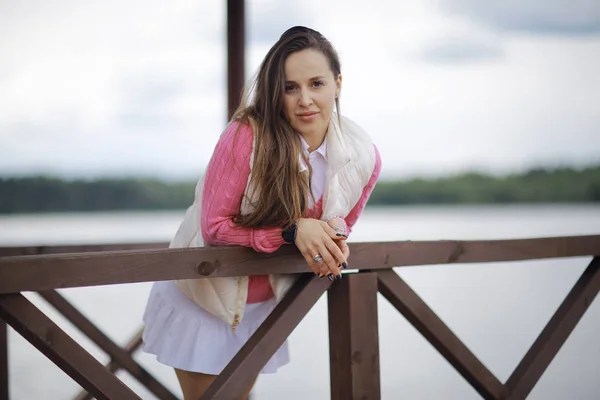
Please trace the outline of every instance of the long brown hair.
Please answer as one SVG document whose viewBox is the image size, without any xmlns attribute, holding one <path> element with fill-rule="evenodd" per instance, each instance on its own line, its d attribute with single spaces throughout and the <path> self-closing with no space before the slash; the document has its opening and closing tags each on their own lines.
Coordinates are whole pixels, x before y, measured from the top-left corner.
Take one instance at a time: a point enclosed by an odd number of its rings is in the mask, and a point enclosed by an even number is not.
<svg viewBox="0 0 600 400">
<path fill-rule="evenodd" d="M 237 224 L 244 227 L 288 226 L 304 215 L 308 207 L 308 197 L 311 193 L 310 186 L 310 173 L 300 173 L 300 162 L 299 157 L 302 153 L 302 147 L 299 135 L 286 120 L 284 109 L 284 97 L 285 83 L 284 65 L 288 55 L 303 50 L 310 49 L 319 50 L 328 60 L 335 79 L 340 75 L 341 70 L 339 58 L 331 43 L 320 33 L 310 28 L 296 26 L 286 31 L 267 53 L 254 80 L 244 93 L 242 105 L 238 109 L 232 119 L 251 126 L 254 134 L 255 145 L 254 156 L 250 186 L 255 192 L 246 194 L 257 200 L 253 204 L 253 211 L 246 215 L 238 214 L 234 219 Z M 336 97 L 336 109 L 339 117 L 339 101 Z"/>
</svg>

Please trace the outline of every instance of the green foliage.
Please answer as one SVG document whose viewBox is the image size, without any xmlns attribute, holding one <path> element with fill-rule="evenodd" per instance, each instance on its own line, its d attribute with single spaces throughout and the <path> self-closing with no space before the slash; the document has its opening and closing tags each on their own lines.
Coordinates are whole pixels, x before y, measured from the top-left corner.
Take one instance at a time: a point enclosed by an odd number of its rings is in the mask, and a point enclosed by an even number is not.
<svg viewBox="0 0 600 400">
<path fill-rule="evenodd" d="M 69 181 L 46 177 L 34 177 L 30 178 L 8 178 L 0 179 L 0 213 L 50 212 L 61 211 L 81 211 L 122 210 L 179 209 L 188 207 L 193 201 L 195 183 L 169 183 L 148 179 L 104 179 L 93 181 L 85 181 L 81 180 Z"/>
<path fill-rule="evenodd" d="M 468 204 L 531 203 L 600 202 L 600 166 L 579 170 L 570 168 L 546 169 L 535 169 L 519 174 L 497 177 L 475 173 L 469 173 L 438 179 L 425 180 L 421 179 L 414 179 L 398 182 L 379 182 L 370 199 L 369 204 L 393 205 L 408 204 Z"/>
<path fill-rule="evenodd" d="M 600 202 L 600 166 L 578 170 L 570 168 L 548 169 L 535 169 L 519 174 L 497 177 L 476 173 L 469 173 L 437 179 L 413 179 L 395 182 L 381 180 L 377 185 L 369 201 L 370 205 L 437 204 L 530 203 Z M 25 177 L 21 178 L 0 178 L 0 213 L 17 213 L 71 211 L 182 209 L 189 206 L 193 201 L 195 182 L 174 183 L 150 179 L 103 179 L 91 181 L 77 180 L 71 181 L 48 177 Z"/>
</svg>

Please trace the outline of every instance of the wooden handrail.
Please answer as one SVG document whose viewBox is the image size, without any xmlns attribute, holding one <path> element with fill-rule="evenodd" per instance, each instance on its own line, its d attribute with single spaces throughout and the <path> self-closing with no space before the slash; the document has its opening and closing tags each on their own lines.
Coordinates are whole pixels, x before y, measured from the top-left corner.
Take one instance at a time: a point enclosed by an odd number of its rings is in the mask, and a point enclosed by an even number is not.
<svg viewBox="0 0 600 400">
<path fill-rule="evenodd" d="M 16 293 L 24 291 L 39 291 L 60 288 L 157 281 L 166 280 L 309 272 L 308 266 L 294 247 L 287 246 L 273 254 L 258 253 L 249 248 L 231 247 L 219 247 L 176 249 L 134 250 L 5 257 L 0 258 L 0 293 Z M 600 254 L 600 235 L 509 240 L 465 241 L 416 241 L 361 243 L 351 243 L 350 269 L 366 268 L 370 270 L 389 269 L 394 267 L 457 263 L 477 263 L 526 260 L 563 257 L 594 256 Z"/>
<path fill-rule="evenodd" d="M 169 243 L 165 242 L 145 242 L 141 243 L 130 243 L 108 244 L 92 244 L 70 245 L 51 245 L 29 246 L 10 246 L 0 247 L 0 257 L 41 255 L 50 254 L 80 253 L 82 252 L 95 252 L 123 250 L 163 249 L 168 247 Z"/>
</svg>

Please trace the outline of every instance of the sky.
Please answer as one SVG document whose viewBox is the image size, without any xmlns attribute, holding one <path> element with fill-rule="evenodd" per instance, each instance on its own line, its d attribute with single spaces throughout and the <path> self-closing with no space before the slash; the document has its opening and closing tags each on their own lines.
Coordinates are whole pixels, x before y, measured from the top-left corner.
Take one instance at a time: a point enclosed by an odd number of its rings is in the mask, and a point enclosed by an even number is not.
<svg viewBox="0 0 600 400">
<path fill-rule="evenodd" d="M 247 22 L 246 78 L 250 80 L 269 48 L 288 27 L 301 24 L 321 31 L 333 44 L 341 57 L 343 81 L 340 111 L 364 127 L 379 147 L 383 162 L 382 178 L 397 179 L 418 176 L 439 176 L 474 170 L 496 174 L 515 173 L 532 167 L 585 166 L 600 163 L 600 2 L 596 0 L 368 0 L 308 0 L 297 2 L 256 0 L 246 2 Z M 70 0 L 0 0 L 0 176 L 42 174 L 73 178 L 140 176 L 168 179 L 193 179 L 202 174 L 226 121 L 226 0 L 105 0 L 99 3 Z"/>
</svg>

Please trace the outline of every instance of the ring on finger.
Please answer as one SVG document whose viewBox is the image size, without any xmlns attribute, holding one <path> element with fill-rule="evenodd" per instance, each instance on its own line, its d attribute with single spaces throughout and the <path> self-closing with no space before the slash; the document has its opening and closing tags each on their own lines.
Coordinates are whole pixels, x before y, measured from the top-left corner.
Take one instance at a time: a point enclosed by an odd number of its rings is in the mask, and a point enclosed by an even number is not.
<svg viewBox="0 0 600 400">
<path fill-rule="evenodd" d="M 319 254 L 318 254 L 314 256 L 313 259 L 316 264 L 321 264 L 323 261 L 323 257 Z"/>
</svg>

